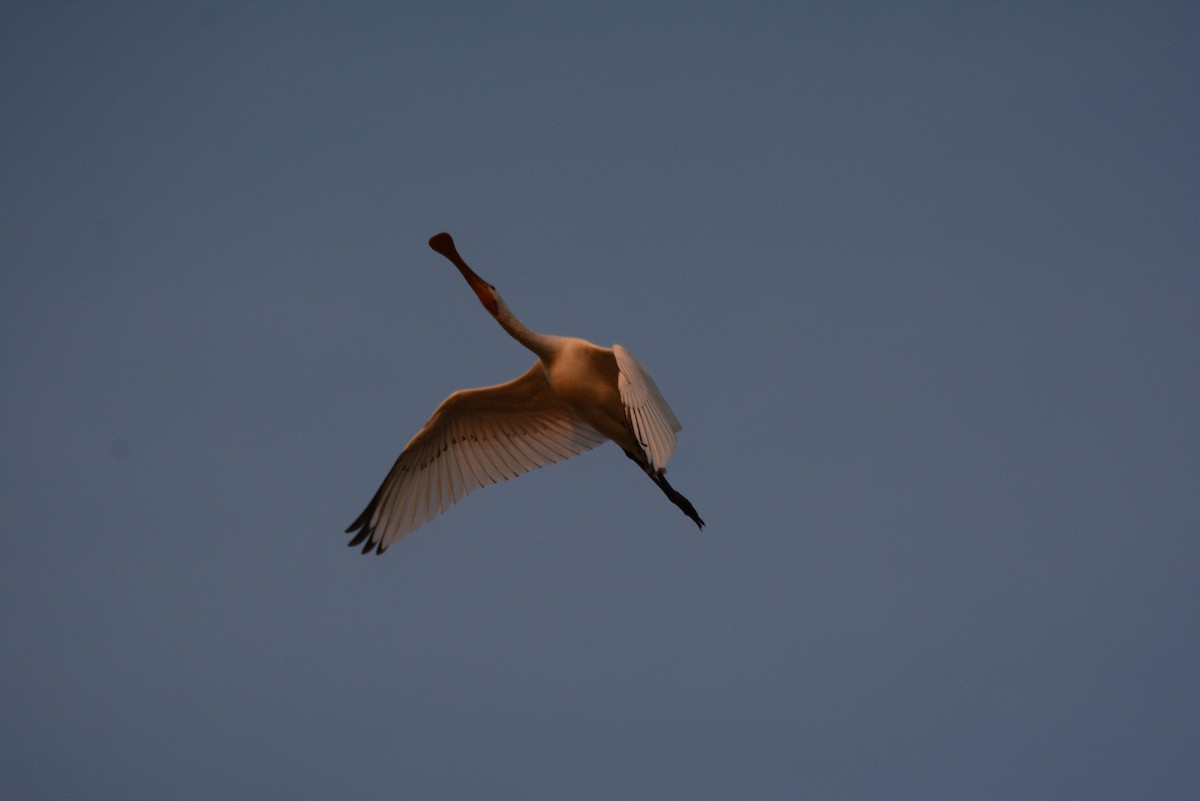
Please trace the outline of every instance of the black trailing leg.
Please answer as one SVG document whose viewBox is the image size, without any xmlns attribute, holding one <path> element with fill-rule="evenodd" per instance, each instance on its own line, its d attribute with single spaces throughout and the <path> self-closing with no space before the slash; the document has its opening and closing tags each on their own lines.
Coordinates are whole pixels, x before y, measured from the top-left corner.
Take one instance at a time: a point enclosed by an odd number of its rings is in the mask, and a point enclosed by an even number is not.
<svg viewBox="0 0 1200 801">
<path fill-rule="evenodd" d="M 668 499 L 682 510 L 691 520 L 695 522 L 701 530 L 704 526 L 704 522 L 699 516 L 693 505 L 682 495 L 671 487 L 663 475 L 658 473 L 652 473 L 650 476 L 652 479 L 666 495 Z"/>
<path fill-rule="evenodd" d="M 683 511 L 699 528 L 703 529 L 705 524 L 690 501 L 677 491 L 668 483 L 663 474 L 644 464 L 641 459 L 626 451 L 626 456 L 638 464 L 664 493 L 670 501 Z"/>
</svg>

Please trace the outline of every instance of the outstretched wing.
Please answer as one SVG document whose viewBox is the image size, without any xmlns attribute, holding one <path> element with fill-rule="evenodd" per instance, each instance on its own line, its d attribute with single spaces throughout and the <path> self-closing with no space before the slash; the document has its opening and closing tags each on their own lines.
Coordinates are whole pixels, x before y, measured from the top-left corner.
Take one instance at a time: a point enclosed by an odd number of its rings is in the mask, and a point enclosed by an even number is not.
<svg viewBox="0 0 1200 801">
<path fill-rule="evenodd" d="M 513 381 L 490 387 L 455 392 L 445 399 L 419 433 L 408 443 L 370 503 L 346 533 L 358 532 L 348 545 L 363 545 L 363 553 L 380 553 L 397 540 L 435 518 L 471 492 L 585 452 L 603 443 L 606 438 L 573 413 L 551 389 L 538 362 L 529 371 Z"/>
<path fill-rule="evenodd" d="M 676 432 L 681 431 L 681 426 L 651 376 L 629 351 L 619 345 L 612 346 L 619 370 L 618 389 L 626 414 L 634 433 L 654 468 L 662 472 L 676 445 Z"/>
</svg>

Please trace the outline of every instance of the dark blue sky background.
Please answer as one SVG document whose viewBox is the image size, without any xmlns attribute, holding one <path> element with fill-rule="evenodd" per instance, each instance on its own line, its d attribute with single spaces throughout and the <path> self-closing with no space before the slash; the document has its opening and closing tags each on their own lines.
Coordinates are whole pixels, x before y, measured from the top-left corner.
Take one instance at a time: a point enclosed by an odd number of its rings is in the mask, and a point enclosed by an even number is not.
<svg viewBox="0 0 1200 801">
<path fill-rule="evenodd" d="M 1193 4 L 603 4 L 124 5 L 0 4 L 0 643 L 0 795 L 6 798 L 210 798 L 1181 799 L 1200 788 L 1200 357 L 1200 15 Z M 532 364 L 425 240 L 444 229 L 531 328 L 627 346 L 650 370 L 685 426 L 670 477 L 710 524 L 698 531 L 612 446 L 475 495 L 378 558 L 357 556 L 342 536 L 407 441 L 450 390 L 508 380 Z"/>
</svg>

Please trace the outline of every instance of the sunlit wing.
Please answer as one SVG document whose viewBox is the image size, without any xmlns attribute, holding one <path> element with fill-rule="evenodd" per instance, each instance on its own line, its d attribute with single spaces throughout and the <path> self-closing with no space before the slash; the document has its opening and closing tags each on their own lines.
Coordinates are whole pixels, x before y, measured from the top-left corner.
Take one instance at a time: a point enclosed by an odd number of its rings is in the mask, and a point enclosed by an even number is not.
<svg viewBox="0 0 1200 801">
<path fill-rule="evenodd" d="M 681 430 L 681 425 L 663 397 L 651 376 L 632 354 L 620 345 L 613 345 L 612 350 L 616 358 L 619 371 L 618 386 L 621 399 L 634 433 L 654 468 L 659 471 L 664 470 L 676 444 L 676 433 Z"/>
<path fill-rule="evenodd" d="M 368 506 L 346 532 L 358 532 L 348 545 L 363 545 L 363 553 L 382 552 L 397 540 L 435 518 L 471 492 L 585 452 L 603 443 L 607 439 L 572 412 L 550 388 L 539 362 L 523 375 L 505 384 L 455 392 L 445 399 L 419 433 L 409 442 Z"/>
</svg>

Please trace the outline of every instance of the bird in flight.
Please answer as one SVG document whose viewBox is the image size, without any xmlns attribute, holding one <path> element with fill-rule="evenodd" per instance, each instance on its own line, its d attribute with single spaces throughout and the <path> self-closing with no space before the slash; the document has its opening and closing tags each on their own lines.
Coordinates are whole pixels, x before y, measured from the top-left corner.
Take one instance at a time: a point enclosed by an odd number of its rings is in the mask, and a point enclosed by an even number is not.
<svg viewBox="0 0 1200 801">
<path fill-rule="evenodd" d="M 646 369 L 623 346 L 600 347 L 582 339 L 543 334 L 530 330 L 513 315 L 495 288 L 481 278 L 461 258 L 449 233 L 439 233 L 430 239 L 429 246 L 456 266 L 484 307 L 507 333 L 538 356 L 538 361 L 522 375 L 502 385 L 453 392 L 405 447 L 365 510 L 345 531 L 354 535 L 348 546 L 362 546 L 362 553 L 383 553 L 391 544 L 435 518 L 471 492 L 588 451 L 608 440 L 615 442 L 688 517 L 703 529 L 704 523 L 691 503 L 668 483 L 664 474 L 681 426 Z"/>
</svg>

